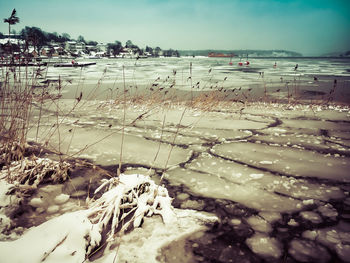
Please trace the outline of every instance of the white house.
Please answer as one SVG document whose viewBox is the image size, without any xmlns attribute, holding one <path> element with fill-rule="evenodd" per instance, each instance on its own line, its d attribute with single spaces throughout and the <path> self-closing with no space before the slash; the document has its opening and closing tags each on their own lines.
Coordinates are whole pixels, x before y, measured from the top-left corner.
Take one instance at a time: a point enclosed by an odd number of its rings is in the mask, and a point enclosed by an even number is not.
<svg viewBox="0 0 350 263">
<path fill-rule="evenodd" d="M 98 52 L 102 52 L 107 53 L 107 45 L 103 43 L 98 43 L 96 47 L 96 48 Z"/>
<path fill-rule="evenodd" d="M 85 53 L 86 49 L 86 44 L 83 42 L 77 42 L 75 46 L 77 54 L 78 53 Z"/>
<path fill-rule="evenodd" d="M 9 38 L 3 38 L 5 39 L 0 39 L 0 44 L 2 44 L 3 45 L 8 43 L 9 41 L 12 44 L 19 45 L 21 47 L 25 45 L 25 41 L 24 40 Z"/>
<path fill-rule="evenodd" d="M 77 42 L 75 41 L 67 41 L 65 44 L 65 48 L 67 51 L 74 52 L 74 54 L 77 50 L 77 46 L 76 48 Z"/>
</svg>

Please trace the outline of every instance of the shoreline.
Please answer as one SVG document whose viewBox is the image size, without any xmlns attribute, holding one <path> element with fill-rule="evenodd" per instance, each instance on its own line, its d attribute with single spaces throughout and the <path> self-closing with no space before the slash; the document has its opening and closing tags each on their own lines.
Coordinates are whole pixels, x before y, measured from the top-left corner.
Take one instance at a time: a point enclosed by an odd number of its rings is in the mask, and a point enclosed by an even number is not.
<svg viewBox="0 0 350 263">
<path fill-rule="evenodd" d="M 191 100 L 191 97 L 205 100 L 209 97 L 214 98 L 218 101 L 231 102 L 236 102 L 241 101 L 250 103 L 255 102 L 305 104 L 331 104 L 350 105 L 350 83 L 347 78 L 338 78 L 336 83 L 334 78 L 321 79 L 317 81 L 309 81 L 305 78 L 288 84 L 278 81 L 264 83 L 260 82 L 252 83 L 243 85 L 239 84 L 232 85 L 223 83 L 215 86 L 211 85 L 206 85 L 207 87 L 201 88 L 193 87 L 191 91 L 187 85 L 173 87 L 169 84 L 159 87 L 155 87 L 153 83 L 145 84 L 136 84 L 133 82 L 125 82 L 127 100 L 132 101 L 140 97 L 151 98 L 157 98 L 161 101 L 164 100 L 176 100 L 180 102 Z M 123 95 L 124 84 L 120 82 L 113 83 L 103 82 L 101 84 L 87 83 L 66 84 L 61 93 L 63 99 L 74 99 L 82 92 L 82 99 L 93 100 L 119 100 Z"/>
</svg>

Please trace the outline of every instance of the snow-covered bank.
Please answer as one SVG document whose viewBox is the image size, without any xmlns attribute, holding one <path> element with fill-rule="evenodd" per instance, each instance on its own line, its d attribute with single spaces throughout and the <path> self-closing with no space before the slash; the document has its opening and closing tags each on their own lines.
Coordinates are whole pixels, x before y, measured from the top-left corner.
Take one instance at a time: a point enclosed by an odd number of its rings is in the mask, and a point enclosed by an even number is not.
<svg viewBox="0 0 350 263">
<path fill-rule="evenodd" d="M 32 228 L 26 232 L 18 239 L 14 241 L 10 241 L 0 242 L 1 262 L 52 262 L 83 262 L 85 257 L 87 242 L 85 238 L 91 231 L 92 225 L 87 217 L 86 211 L 80 211 L 78 212 L 68 213 L 50 220 L 36 227 Z"/>
<path fill-rule="evenodd" d="M 69 263 L 84 262 L 86 258 L 87 237 L 91 236 L 93 225 L 89 220 L 86 209 L 61 215 L 27 231 L 23 236 L 14 241 L 0 242 L 0 249 L 1 257 L 0 262 L 25 263 L 47 262 L 58 263 L 65 262 Z M 179 210 L 174 210 L 176 218 L 172 224 L 165 225 L 159 217 L 153 218 L 146 218 L 144 223 L 141 228 L 138 228 L 126 234 L 120 234 L 115 238 L 115 242 L 110 244 L 114 248 L 105 250 L 102 258 L 97 258 L 94 262 L 104 263 L 121 262 L 157 262 L 157 258 L 161 257 L 160 253 L 160 249 L 172 242 L 190 235 L 202 230 L 206 230 L 205 224 L 212 223 L 218 220 L 216 217 L 190 210 Z M 182 251 L 174 251 L 174 257 L 176 253 Z"/>
<path fill-rule="evenodd" d="M 17 240 L 0 242 L 1 262 L 83 262 L 93 255 L 95 250 L 100 247 L 106 248 L 104 257 L 97 262 L 112 262 L 115 256 L 120 260 L 132 262 L 155 262 L 160 248 L 175 240 L 205 228 L 203 224 L 216 221 L 216 217 L 189 210 L 174 210 L 171 204 L 171 200 L 165 188 L 156 185 L 147 176 L 136 175 L 120 175 L 118 179 L 111 179 L 103 183 L 96 193 L 105 187 L 109 189 L 98 199 L 90 202 L 89 208 L 82 210 L 61 215 L 27 231 Z M 149 217 L 157 214 L 161 215 L 162 221 L 146 219 L 146 223 L 141 229 L 137 230 L 145 216 Z M 129 228 L 131 223 L 135 229 L 124 235 L 123 231 Z M 7 206 L 11 204 L 2 202 L 2 206 Z M 113 245 L 114 249 L 108 250 Z"/>
</svg>

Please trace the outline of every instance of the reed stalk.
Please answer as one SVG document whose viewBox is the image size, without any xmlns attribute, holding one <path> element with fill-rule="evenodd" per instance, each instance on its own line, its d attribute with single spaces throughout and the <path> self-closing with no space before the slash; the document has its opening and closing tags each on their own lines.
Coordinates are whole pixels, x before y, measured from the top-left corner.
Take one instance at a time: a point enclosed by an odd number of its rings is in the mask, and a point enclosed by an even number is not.
<svg viewBox="0 0 350 263">
<path fill-rule="evenodd" d="M 117 172 L 117 176 L 119 176 L 121 173 L 122 162 L 123 152 L 124 138 L 125 128 L 126 110 L 126 92 L 125 75 L 125 68 L 123 64 L 123 101 L 124 105 L 123 108 L 123 115 L 122 132 L 121 144 L 120 153 L 120 157 L 119 164 Z"/>
</svg>

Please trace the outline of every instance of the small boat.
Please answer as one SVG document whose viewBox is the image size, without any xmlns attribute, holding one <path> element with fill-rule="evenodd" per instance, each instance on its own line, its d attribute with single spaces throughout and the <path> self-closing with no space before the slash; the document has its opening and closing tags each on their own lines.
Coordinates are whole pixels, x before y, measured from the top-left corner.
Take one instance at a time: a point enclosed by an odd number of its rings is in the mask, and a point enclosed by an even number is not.
<svg viewBox="0 0 350 263">
<path fill-rule="evenodd" d="M 231 54 L 218 53 L 214 52 L 210 52 L 209 54 L 208 52 L 208 57 L 213 57 L 224 58 L 229 57 L 231 58 L 235 56 L 233 53 Z"/>
<path fill-rule="evenodd" d="M 43 66 L 47 66 L 47 63 L 46 62 L 42 63 L 35 63 L 29 62 L 31 63 L 24 63 L 26 62 L 22 63 L 23 62 L 19 63 L 0 63 L 0 67 L 24 67 L 31 66 L 29 67 L 35 66 L 39 66 L 37 67 Z"/>
<path fill-rule="evenodd" d="M 139 55 L 135 58 L 138 59 L 145 59 L 149 57 L 145 55 L 144 55 Z"/>
<path fill-rule="evenodd" d="M 78 62 L 80 63 L 73 61 L 71 62 L 73 63 L 62 63 L 54 64 L 54 67 L 84 67 L 92 65 L 96 65 L 96 62 Z"/>
</svg>

